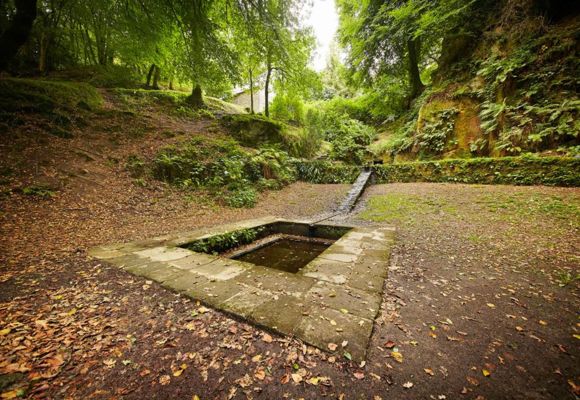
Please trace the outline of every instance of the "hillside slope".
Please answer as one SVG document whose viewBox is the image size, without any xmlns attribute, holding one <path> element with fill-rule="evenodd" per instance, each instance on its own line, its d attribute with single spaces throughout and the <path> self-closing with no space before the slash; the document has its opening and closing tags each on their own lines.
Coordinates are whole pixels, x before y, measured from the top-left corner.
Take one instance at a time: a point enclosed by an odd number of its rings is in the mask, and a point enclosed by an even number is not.
<svg viewBox="0 0 580 400">
<path fill-rule="evenodd" d="M 526 2 L 508 2 L 503 11 L 489 18 L 493 23 L 475 37 L 458 35 L 444 41 L 438 70 L 434 76 L 432 85 L 416 100 L 407 114 L 387 126 L 379 140 L 371 145 L 372 151 L 387 162 L 400 160 L 516 155 L 527 152 L 574 155 L 579 153 L 580 137 L 580 99 L 578 95 L 579 72 L 578 37 L 580 30 L 580 17 L 576 16 L 551 21 L 545 16 L 536 15 L 531 9 L 512 7 Z"/>
</svg>

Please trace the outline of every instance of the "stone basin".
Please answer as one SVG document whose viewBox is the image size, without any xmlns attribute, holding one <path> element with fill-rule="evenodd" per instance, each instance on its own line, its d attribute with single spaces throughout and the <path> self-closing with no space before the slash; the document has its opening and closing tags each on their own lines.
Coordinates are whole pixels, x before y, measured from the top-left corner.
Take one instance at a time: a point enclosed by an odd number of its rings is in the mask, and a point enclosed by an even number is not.
<svg viewBox="0 0 580 400">
<path fill-rule="evenodd" d="M 394 229 L 387 228 L 356 227 L 318 224 L 267 217 L 187 232 L 172 234 L 146 240 L 101 246 L 91 249 L 89 254 L 134 274 L 158 282 L 166 288 L 200 301 L 211 307 L 232 314 L 250 322 L 282 334 L 296 337 L 329 353 L 329 343 L 337 344 L 340 357 L 346 350 L 355 361 L 364 361 L 375 318 L 381 305 L 384 279 L 386 278 L 391 247 L 394 239 Z M 270 231 L 330 238 L 336 241 L 302 268 L 293 273 L 191 250 L 198 247 L 195 243 L 216 243 L 220 237 L 242 230 Z M 343 350 L 341 345 L 344 341 L 349 342 Z"/>
</svg>

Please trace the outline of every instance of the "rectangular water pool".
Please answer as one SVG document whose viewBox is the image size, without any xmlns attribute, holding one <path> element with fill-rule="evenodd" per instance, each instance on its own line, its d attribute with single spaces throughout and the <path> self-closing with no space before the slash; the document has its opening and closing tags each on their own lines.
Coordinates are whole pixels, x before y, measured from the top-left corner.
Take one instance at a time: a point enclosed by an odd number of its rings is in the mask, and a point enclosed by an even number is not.
<svg viewBox="0 0 580 400">
<path fill-rule="evenodd" d="M 281 238 L 268 242 L 262 246 L 250 250 L 241 254 L 235 255 L 231 258 L 237 260 L 280 270 L 291 273 L 295 273 L 315 258 L 330 246 L 332 242 L 313 241 L 306 238 L 302 239 L 294 237 L 290 238 L 286 237 Z"/>
</svg>

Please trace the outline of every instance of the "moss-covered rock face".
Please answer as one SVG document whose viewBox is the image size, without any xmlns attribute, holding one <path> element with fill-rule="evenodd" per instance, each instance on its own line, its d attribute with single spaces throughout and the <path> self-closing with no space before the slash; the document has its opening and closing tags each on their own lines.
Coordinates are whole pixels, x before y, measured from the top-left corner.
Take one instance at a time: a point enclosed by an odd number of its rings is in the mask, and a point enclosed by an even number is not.
<svg viewBox="0 0 580 400">
<path fill-rule="evenodd" d="M 283 124 L 262 116 L 246 114 L 239 114 L 235 115 L 230 115 L 226 116 L 222 119 L 222 123 L 234 138 L 240 142 L 244 146 L 256 148 L 265 144 L 275 145 L 285 144 L 285 139 L 282 132 L 284 128 Z"/>
<path fill-rule="evenodd" d="M 445 158 L 471 157 L 474 151 L 473 144 L 479 140 L 483 139 L 483 132 L 480 126 L 479 111 L 479 104 L 467 96 L 460 96 L 454 97 L 441 92 L 439 96 L 435 95 L 422 106 L 419 112 L 415 137 L 415 144 L 410 155 L 415 157 L 438 156 Z"/>
<path fill-rule="evenodd" d="M 535 13 L 528 14 L 523 10 L 517 15 L 507 15 L 517 19 L 515 24 L 503 24 L 485 32 L 473 44 L 473 50 L 457 59 L 458 52 L 465 44 L 461 36 L 445 42 L 434 83 L 412 104 L 411 109 L 401 116 L 402 123 L 390 130 L 391 142 L 381 147 L 375 144 L 371 146 L 377 156 L 389 162 L 395 159 L 417 159 L 421 160 L 488 156 L 492 157 L 513 156 L 528 153 L 575 155 L 580 151 L 580 100 L 577 89 L 577 73 L 580 62 L 577 52 L 578 32 L 580 28 L 580 16 L 572 16 L 555 24 L 539 23 Z M 510 12 L 507 6 L 503 12 Z"/>
</svg>

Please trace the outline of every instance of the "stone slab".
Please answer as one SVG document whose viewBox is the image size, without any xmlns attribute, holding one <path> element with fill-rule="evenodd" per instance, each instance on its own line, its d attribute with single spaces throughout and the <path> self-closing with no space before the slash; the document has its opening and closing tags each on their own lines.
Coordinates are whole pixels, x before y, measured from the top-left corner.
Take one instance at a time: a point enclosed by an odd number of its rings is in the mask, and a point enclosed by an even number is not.
<svg viewBox="0 0 580 400">
<path fill-rule="evenodd" d="M 166 288 L 203 302 L 207 305 L 287 335 L 292 335 L 328 352 L 328 343 L 340 344 L 344 341 L 348 342 L 346 349 L 356 362 L 364 359 L 375 319 L 381 303 L 384 280 L 387 274 L 390 251 L 394 235 L 393 230 L 362 227 L 353 228 L 311 262 L 295 274 L 211 255 L 198 253 L 179 247 L 192 241 L 236 230 L 256 227 L 277 222 L 292 224 L 305 223 L 300 221 L 287 221 L 270 217 L 172 234 L 134 242 L 100 246 L 90 250 L 91 255 L 117 266 L 132 274 L 156 281 Z"/>
</svg>

